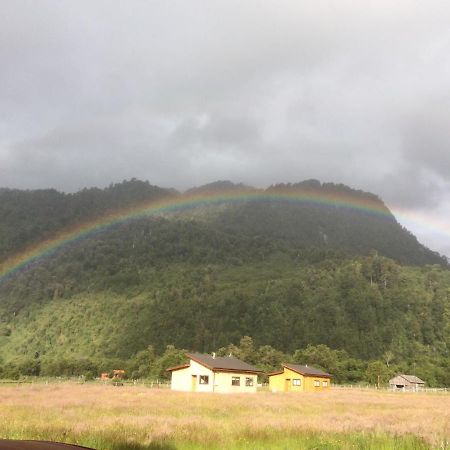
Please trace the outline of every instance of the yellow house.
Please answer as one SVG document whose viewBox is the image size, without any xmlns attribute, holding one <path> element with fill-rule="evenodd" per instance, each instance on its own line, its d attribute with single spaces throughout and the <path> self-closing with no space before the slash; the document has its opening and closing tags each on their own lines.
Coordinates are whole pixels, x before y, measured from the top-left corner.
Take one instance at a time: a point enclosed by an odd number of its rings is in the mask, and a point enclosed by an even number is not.
<svg viewBox="0 0 450 450">
<path fill-rule="evenodd" d="M 171 373 L 171 389 L 180 391 L 203 392 L 236 393 L 252 393 L 256 392 L 257 386 L 257 374 L 263 372 L 252 366 L 233 357 L 216 357 L 214 353 L 212 355 L 195 353 L 185 355 L 190 359 L 188 363 L 179 366 L 168 368 L 167 371 Z"/>
<path fill-rule="evenodd" d="M 308 365 L 282 364 L 283 370 L 269 374 L 269 387 L 272 392 L 310 392 L 325 391 L 330 388 L 332 375 L 329 374 L 321 370 Z"/>
</svg>

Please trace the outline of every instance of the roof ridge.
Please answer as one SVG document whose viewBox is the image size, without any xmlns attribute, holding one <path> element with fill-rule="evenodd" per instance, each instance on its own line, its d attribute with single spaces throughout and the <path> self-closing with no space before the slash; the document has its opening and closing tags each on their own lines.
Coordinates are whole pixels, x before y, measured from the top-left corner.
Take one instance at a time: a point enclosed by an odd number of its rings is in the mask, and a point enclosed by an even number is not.
<svg viewBox="0 0 450 450">
<path fill-rule="evenodd" d="M 196 362 L 211 370 L 235 371 L 248 372 L 262 372 L 261 370 L 252 365 L 233 356 L 226 356 L 216 357 L 209 354 L 204 354 L 196 352 L 191 353 L 187 353 L 186 356 Z"/>
<path fill-rule="evenodd" d="M 320 369 L 313 366 L 309 366 L 306 364 L 304 365 L 292 363 L 282 363 L 282 366 L 294 371 L 303 375 L 310 375 L 321 376 L 332 377 L 332 375 Z"/>
</svg>

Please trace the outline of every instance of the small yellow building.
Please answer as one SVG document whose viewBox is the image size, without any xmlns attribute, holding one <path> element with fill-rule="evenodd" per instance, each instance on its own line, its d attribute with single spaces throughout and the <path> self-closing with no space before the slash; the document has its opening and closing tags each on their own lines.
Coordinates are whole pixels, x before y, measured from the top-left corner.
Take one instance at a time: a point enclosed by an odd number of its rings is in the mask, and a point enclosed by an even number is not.
<svg viewBox="0 0 450 450">
<path fill-rule="evenodd" d="M 171 373 L 171 389 L 180 391 L 203 392 L 236 393 L 252 393 L 256 392 L 257 386 L 257 375 L 263 371 L 233 357 L 217 357 L 213 355 L 194 353 L 185 355 L 190 359 L 188 363 L 179 366 L 168 368 L 167 371 Z"/>
<path fill-rule="evenodd" d="M 272 392 L 310 392 L 325 391 L 330 388 L 332 375 L 329 374 L 321 370 L 308 365 L 282 364 L 283 370 L 269 374 L 269 387 Z"/>
</svg>

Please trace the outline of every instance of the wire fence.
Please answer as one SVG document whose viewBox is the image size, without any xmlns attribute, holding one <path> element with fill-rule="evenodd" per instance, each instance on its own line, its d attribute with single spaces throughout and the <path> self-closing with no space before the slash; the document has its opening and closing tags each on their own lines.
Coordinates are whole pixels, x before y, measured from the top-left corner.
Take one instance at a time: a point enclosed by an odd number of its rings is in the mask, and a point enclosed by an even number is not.
<svg viewBox="0 0 450 450">
<path fill-rule="evenodd" d="M 106 385 L 121 386 L 144 386 L 153 389 L 170 389 L 170 382 L 166 380 L 149 380 L 145 379 L 133 380 L 126 379 L 121 380 L 117 379 L 99 380 L 101 379 L 86 380 L 82 377 L 73 377 L 69 378 L 63 377 L 48 378 L 36 377 L 31 377 L 17 380 L 5 379 L 0 379 L 0 385 L 15 385 L 44 384 L 75 383 L 81 384 L 90 383 L 94 383 Z M 336 390 L 355 390 L 402 393 L 423 393 L 450 394 L 450 387 L 423 387 L 415 389 L 401 389 L 384 386 L 377 387 L 376 385 L 364 384 L 332 384 L 331 389 Z M 265 383 L 263 384 L 258 384 L 258 392 L 269 391 L 269 385 Z"/>
<path fill-rule="evenodd" d="M 331 387 L 336 390 L 343 389 L 367 390 L 376 391 L 392 392 L 403 393 L 450 393 L 450 388 L 446 387 L 436 388 L 438 387 L 422 387 L 414 389 L 402 388 L 394 388 L 387 386 L 382 386 L 378 387 L 375 385 L 368 385 L 354 384 L 356 385 L 347 384 L 339 385 L 335 384 Z"/>
<path fill-rule="evenodd" d="M 119 386 L 144 386 L 157 389 L 165 389 L 170 388 L 170 383 L 165 380 L 151 380 L 143 379 L 139 380 L 119 379 L 113 379 L 103 380 L 99 379 L 87 380 L 83 377 L 50 377 L 46 378 L 40 377 L 29 377 L 15 380 L 13 379 L 0 379 L 0 385 L 17 385 L 15 386 L 35 384 L 37 385 L 48 384 L 73 383 L 80 384 L 97 384 Z"/>
</svg>

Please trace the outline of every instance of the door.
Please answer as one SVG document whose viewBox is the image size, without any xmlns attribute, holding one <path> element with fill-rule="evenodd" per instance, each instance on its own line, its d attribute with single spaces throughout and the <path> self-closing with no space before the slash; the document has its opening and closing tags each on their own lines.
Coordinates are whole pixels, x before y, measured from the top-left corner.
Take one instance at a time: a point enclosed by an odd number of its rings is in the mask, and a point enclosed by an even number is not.
<svg viewBox="0 0 450 450">
<path fill-rule="evenodd" d="M 290 389 L 290 384 L 291 380 L 289 379 L 285 379 L 284 390 L 284 392 L 288 392 Z"/>
<path fill-rule="evenodd" d="M 192 375 L 191 378 L 191 388 L 192 392 L 195 392 L 197 388 L 197 375 Z"/>
</svg>

